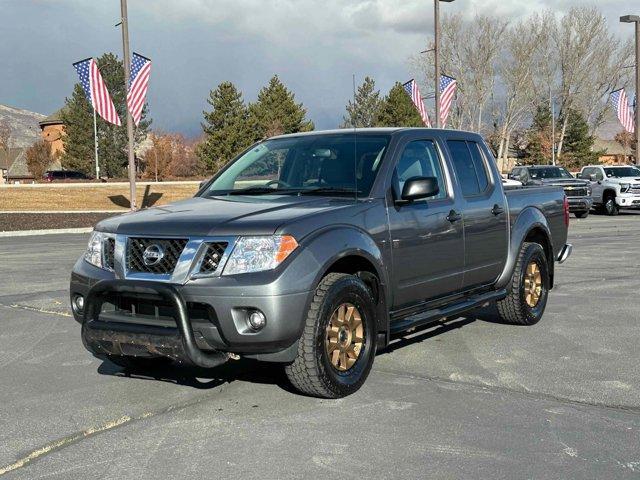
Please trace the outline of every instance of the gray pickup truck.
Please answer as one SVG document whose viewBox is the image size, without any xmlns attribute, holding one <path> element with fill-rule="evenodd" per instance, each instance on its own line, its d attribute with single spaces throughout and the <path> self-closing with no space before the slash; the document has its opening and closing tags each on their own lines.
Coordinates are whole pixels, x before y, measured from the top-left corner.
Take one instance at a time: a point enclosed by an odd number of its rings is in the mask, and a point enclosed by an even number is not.
<svg viewBox="0 0 640 480">
<path fill-rule="evenodd" d="M 565 168 L 556 166 L 546 165 L 537 165 L 535 166 L 519 166 L 514 168 L 508 176 L 508 178 L 522 182 L 525 185 L 546 185 L 559 186 L 563 188 L 568 199 L 570 212 L 575 214 L 576 218 L 584 218 L 588 217 L 590 210 L 593 205 L 592 194 L 592 188 L 589 181 L 574 178 Z"/>
<path fill-rule="evenodd" d="M 171 361 L 209 368 L 240 357 L 282 363 L 293 386 L 305 394 L 328 398 L 340 398 L 357 390 L 367 378 L 377 350 L 385 348 L 396 334 L 434 324 L 496 301 L 501 321 L 530 326 L 541 320 L 554 279 L 554 265 L 570 256 L 571 246 L 567 244 L 568 202 L 560 187 L 525 187 L 504 191 L 493 157 L 480 135 L 458 131 L 404 128 L 326 131 L 275 137 L 252 146 L 201 187 L 194 198 L 105 220 L 96 226 L 86 251 L 73 267 L 70 288 L 71 306 L 86 348 L 98 357 L 132 370 Z"/>
</svg>

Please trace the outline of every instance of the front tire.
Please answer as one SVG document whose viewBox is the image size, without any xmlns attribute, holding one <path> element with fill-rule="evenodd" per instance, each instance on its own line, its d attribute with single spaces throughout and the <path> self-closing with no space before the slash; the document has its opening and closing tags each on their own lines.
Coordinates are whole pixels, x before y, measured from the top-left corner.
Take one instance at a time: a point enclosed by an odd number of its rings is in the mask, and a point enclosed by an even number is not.
<svg viewBox="0 0 640 480">
<path fill-rule="evenodd" d="M 618 215 L 619 211 L 619 207 L 615 201 L 615 195 L 609 193 L 604 201 L 604 213 L 609 216 L 614 216 Z"/>
<path fill-rule="evenodd" d="M 548 264 L 543 247 L 536 243 L 529 243 L 525 242 L 522 246 L 512 277 L 509 292 L 506 298 L 497 302 L 497 307 L 501 320 L 507 323 L 517 325 L 533 325 L 539 322 L 542 317 L 547 303 L 550 280 Z"/>
<path fill-rule="evenodd" d="M 299 342 L 297 357 L 292 364 L 285 367 L 286 375 L 293 386 L 302 393 L 321 398 L 342 398 L 355 392 L 362 386 L 370 371 L 374 360 L 376 349 L 375 304 L 370 291 L 362 280 L 356 276 L 339 273 L 331 273 L 324 277 L 318 286 L 308 311 L 304 330 Z"/>
<path fill-rule="evenodd" d="M 589 214 L 588 210 L 583 212 L 575 212 L 575 216 L 580 219 L 587 218 Z"/>
<path fill-rule="evenodd" d="M 128 371 L 147 371 L 159 369 L 167 366 L 170 362 L 169 358 L 161 357 L 138 357 L 114 355 L 107 355 L 106 359 L 112 363 Z"/>
</svg>

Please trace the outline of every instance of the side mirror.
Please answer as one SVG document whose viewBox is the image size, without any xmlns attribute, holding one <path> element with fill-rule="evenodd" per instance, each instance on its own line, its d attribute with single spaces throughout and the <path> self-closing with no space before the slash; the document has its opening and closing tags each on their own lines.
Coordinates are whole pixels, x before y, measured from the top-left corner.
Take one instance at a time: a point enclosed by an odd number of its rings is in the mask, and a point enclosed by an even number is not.
<svg viewBox="0 0 640 480">
<path fill-rule="evenodd" d="M 576 174 L 576 178 L 578 179 L 582 179 L 583 177 L 581 172 L 580 172 Z"/>
<path fill-rule="evenodd" d="M 198 190 L 201 190 L 208 181 L 209 180 L 204 180 L 200 182 Z"/>
<path fill-rule="evenodd" d="M 439 192 L 439 188 L 437 178 L 433 177 L 411 177 L 405 181 L 401 196 L 401 202 L 406 203 L 425 198 L 436 196 Z"/>
<path fill-rule="evenodd" d="M 589 180 L 594 182 L 597 181 L 597 175 L 595 174 L 590 174 L 589 176 Z"/>
</svg>

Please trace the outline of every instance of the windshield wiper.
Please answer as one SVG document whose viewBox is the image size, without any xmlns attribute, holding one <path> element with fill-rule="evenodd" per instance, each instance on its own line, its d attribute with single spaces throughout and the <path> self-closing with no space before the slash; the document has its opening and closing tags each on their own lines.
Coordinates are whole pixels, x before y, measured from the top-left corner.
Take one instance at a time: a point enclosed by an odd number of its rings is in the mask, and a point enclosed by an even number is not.
<svg viewBox="0 0 640 480">
<path fill-rule="evenodd" d="M 303 189 L 299 189 L 296 193 L 300 195 L 311 195 L 334 194 L 352 194 L 361 193 L 361 191 L 353 188 L 333 187 L 315 187 L 317 188 Z"/>
<path fill-rule="evenodd" d="M 236 190 L 232 190 L 225 193 L 225 195 L 257 195 L 276 194 L 274 195 L 297 193 L 297 190 L 293 189 L 276 189 L 269 187 L 255 186 L 253 187 L 249 187 L 242 189 Z"/>
</svg>

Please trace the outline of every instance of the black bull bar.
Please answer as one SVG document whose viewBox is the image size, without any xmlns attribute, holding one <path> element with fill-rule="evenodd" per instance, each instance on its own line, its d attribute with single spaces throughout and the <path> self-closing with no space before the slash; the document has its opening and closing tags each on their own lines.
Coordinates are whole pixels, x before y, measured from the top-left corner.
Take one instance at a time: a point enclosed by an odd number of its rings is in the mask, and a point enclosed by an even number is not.
<svg viewBox="0 0 640 480">
<path fill-rule="evenodd" d="M 197 346 L 193 330 L 189 320 L 185 302 L 181 294 L 171 285 L 147 281 L 103 280 L 94 285 L 90 290 L 85 300 L 85 310 L 82 326 L 82 341 L 91 352 L 118 355 L 123 355 L 122 345 L 132 345 L 142 347 L 147 353 L 160 355 L 188 362 L 203 368 L 213 368 L 226 362 L 229 358 L 229 353 L 217 351 L 203 351 Z M 129 325 L 115 322 L 103 322 L 99 320 L 103 305 L 109 295 L 115 293 L 121 293 L 145 296 L 158 296 L 174 307 L 177 330 L 179 335 L 169 335 L 157 331 L 164 329 L 133 324 Z"/>
</svg>

